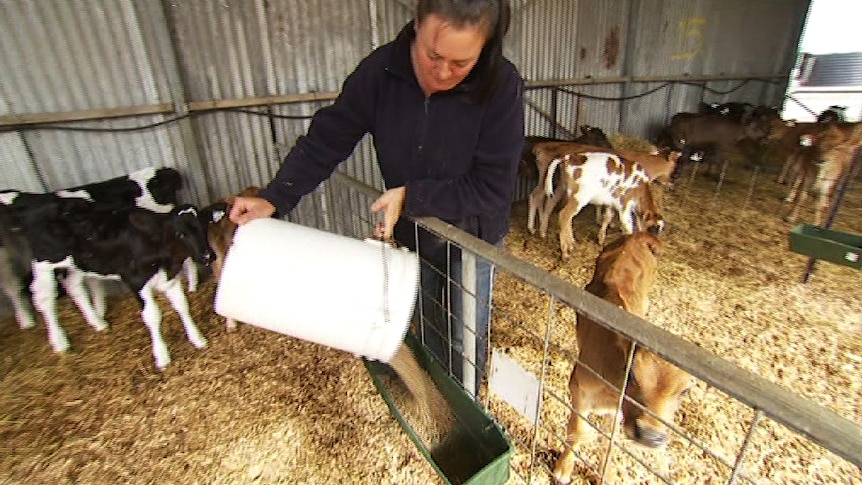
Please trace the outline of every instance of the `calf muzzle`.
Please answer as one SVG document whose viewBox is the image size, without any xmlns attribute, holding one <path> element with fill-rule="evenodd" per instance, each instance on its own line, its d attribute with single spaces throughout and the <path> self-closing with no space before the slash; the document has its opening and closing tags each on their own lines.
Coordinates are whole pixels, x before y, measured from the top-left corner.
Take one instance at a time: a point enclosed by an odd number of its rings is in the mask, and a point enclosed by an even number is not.
<svg viewBox="0 0 862 485">
<path fill-rule="evenodd" d="M 634 428 L 632 438 L 640 444 L 650 447 L 655 448 L 663 446 L 667 441 L 668 436 L 667 433 L 657 430 L 651 427 L 642 425 L 640 422 L 636 422 Z"/>
</svg>

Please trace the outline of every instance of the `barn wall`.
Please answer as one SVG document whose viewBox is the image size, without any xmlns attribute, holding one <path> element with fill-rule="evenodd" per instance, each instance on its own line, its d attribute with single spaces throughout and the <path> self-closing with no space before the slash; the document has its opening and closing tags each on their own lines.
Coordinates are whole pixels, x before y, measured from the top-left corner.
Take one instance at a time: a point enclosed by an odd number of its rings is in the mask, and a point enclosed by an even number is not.
<svg viewBox="0 0 862 485">
<path fill-rule="evenodd" d="M 782 105 L 788 75 L 795 61 L 796 49 L 809 5 L 809 1 L 739 0 L 717 1 L 707 0 L 621 1 L 584 0 L 573 2 L 535 0 L 525 3 L 518 14 L 523 36 L 517 40 L 521 50 L 519 66 L 525 79 L 536 84 L 567 78 L 575 83 L 558 96 L 556 120 L 569 132 L 581 124 L 590 124 L 611 132 L 620 131 L 634 136 L 649 137 L 675 113 L 692 109 L 701 101 L 744 101 L 757 104 Z M 536 134 L 550 134 L 551 126 L 539 113 L 552 111 L 552 94 L 547 88 L 530 92 L 531 119 L 527 129 Z M 732 80 L 700 81 L 704 78 L 739 78 Z"/>
<path fill-rule="evenodd" d="M 200 204 L 252 184 L 265 184 L 273 175 L 284 152 L 308 126 L 307 116 L 329 103 L 354 65 L 374 48 L 391 39 L 411 16 L 413 0 L 317 0 L 190 1 L 82 0 L 40 2 L 9 0 L 0 3 L 0 68 L 5 76 L 0 88 L 0 156 L 6 169 L 0 175 L 0 186 L 36 191 L 52 190 L 115 176 L 153 164 L 180 167 L 188 181 L 184 198 Z M 547 133 L 553 129 L 548 117 L 555 117 L 564 134 L 585 123 L 646 138 L 676 111 L 691 109 L 699 100 L 780 104 L 795 55 L 809 0 L 576 0 L 514 0 L 514 23 L 505 49 L 530 85 L 574 81 L 556 94 L 548 87 L 529 91 L 528 132 Z M 342 169 L 375 187 L 383 187 L 369 142 L 365 141 Z M 77 120 L 132 111 L 140 115 L 63 123 L 82 131 L 48 129 L 8 131 L 10 123 L 37 118 Z M 664 82 L 663 78 L 710 76 L 745 78 L 753 75 L 778 77 L 777 81 Z M 266 104 L 265 96 L 317 93 L 315 101 Z M 200 102 L 217 109 L 245 104 L 245 110 L 201 111 Z M 158 127 L 136 130 L 130 128 L 160 123 Z"/>
</svg>

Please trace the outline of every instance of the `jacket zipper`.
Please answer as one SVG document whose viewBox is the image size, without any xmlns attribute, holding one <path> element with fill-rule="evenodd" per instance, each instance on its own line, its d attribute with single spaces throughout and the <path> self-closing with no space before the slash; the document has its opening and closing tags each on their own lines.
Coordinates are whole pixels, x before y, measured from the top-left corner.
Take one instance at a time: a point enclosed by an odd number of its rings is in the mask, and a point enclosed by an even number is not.
<svg viewBox="0 0 862 485">
<path fill-rule="evenodd" d="M 420 129 L 420 137 L 418 141 L 417 154 L 421 157 L 423 150 L 425 141 L 427 140 L 428 121 L 429 111 L 430 98 L 425 96 L 423 104 L 423 114 L 422 121 Z"/>
</svg>

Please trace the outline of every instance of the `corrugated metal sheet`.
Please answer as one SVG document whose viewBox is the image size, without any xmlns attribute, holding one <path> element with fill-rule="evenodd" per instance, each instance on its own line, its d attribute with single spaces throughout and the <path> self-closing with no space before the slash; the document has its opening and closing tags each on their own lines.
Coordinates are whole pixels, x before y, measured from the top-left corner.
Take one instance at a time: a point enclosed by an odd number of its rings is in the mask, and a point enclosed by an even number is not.
<svg viewBox="0 0 862 485">
<path fill-rule="evenodd" d="M 807 59 L 808 67 L 800 85 L 808 87 L 862 86 L 862 52 L 828 54 L 812 56 Z"/>
<path fill-rule="evenodd" d="M 9 1 L 0 3 L 0 69 L 3 73 L 0 96 L 7 101 L 0 107 L 0 114 L 67 112 L 159 103 L 169 98 L 167 81 L 160 55 L 143 35 L 140 25 L 146 21 L 132 1 L 94 2 L 83 0 L 41 2 Z M 15 138 L 4 136 L 3 152 L 12 152 L 19 162 L 17 175 L 4 172 L 0 176 L 0 187 L 23 187 L 28 190 L 51 190 L 108 178 L 154 164 L 184 166 L 182 151 L 175 148 L 176 136 L 170 129 L 135 133 L 90 133 L 53 131 L 23 132 Z M 152 116 L 134 120 L 91 122 L 75 126 L 102 129 L 123 127 L 160 121 L 162 117 Z"/>
<path fill-rule="evenodd" d="M 586 0 L 565 2 L 549 0 L 535 0 L 524 4 L 518 16 L 521 33 L 522 73 L 528 81 L 572 79 L 582 81 L 620 76 L 656 78 L 685 75 L 739 76 L 764 75 L 786 76 L 790 72 L 809 2 L 805 0 L 791 2 L 776 0 L 678 0 L 652 1 Z M 649 136 L 674 113 L 694 109 L 700 101 L 745 101 L 758 104 L 781 104 L 787 82 L 757 80 L 743 83 L 739 81 L 677 83 L 663 87 L 661 83 L 606 84 L 601 86 L 573 85 L 568 90 L 584 94 L 578 102 L 567 101 L 557 106 L 559 122 L 573 132 L 578 123 L 588 123 L 609 131 L 622 131 L 635 136 Z M 528 128 L 538 135 L 550 128 L 538 112 L 551 112 L 550 95 L 531 92 L 528 99 L 540 109 L 528 111 Z"/>
</svg>

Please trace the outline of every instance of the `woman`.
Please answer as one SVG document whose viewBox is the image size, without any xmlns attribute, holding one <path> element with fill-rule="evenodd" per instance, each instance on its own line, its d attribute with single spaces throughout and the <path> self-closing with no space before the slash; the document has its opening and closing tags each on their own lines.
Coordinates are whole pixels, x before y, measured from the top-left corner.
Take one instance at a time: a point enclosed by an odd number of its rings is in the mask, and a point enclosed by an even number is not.
<svg viewBox="0 0 862 485">
<path fill-rule="evenodd" d="M 492 244 L 500 244 L 509 227 L 509 216 L 518 162 L 524 138 L 523 82 L 515 66 L 502 56 L 502 42 L 509 25 L 509 6 L 506 0 L 418 0 L 415 17 L 393 41 L 375 50 L 348 76 L 335 103 L 316 112 L 306 136 L 299 138 L 271 183 L 255 198 L 237 198 L 229 217 L 238 225 L 259 217 L 287 214 L 304 195 L 315 189 L 349 155 L 366 132 L 371 134 L 387 190 L 371 205 L 372 212 L 383 212 L 383 220 L 375 230 L 378 237 L 393 238 L 418 252 L 422 258 L 423 340 L 432 352 L 458 379 L 462 379 L 460 352 L 463 338 L 460 291 L 444 292 L 447 271 L 460 282 L 460 254 L 447 254 L 447 245 L 426 231 L 418 230 L 404 216 L 433 216 L 448 222 Z M 476 378 L 473 392 L 478 392 L 486 360 L 489 309 L 493 270 L 488 262 L 478 262 Z M 449 311 L 432 310 L 441 300 L 450 306 Z"/>
</svg>

